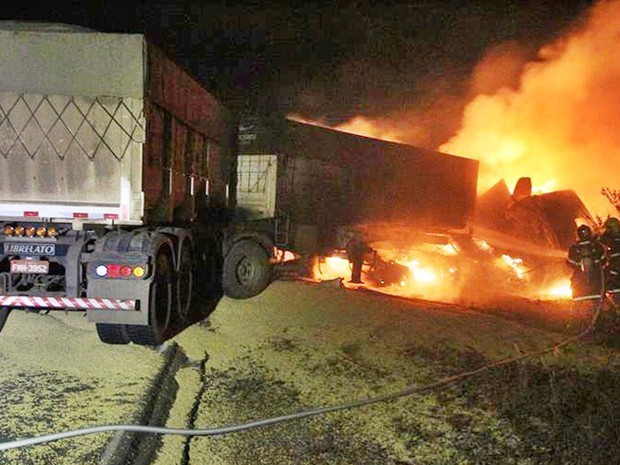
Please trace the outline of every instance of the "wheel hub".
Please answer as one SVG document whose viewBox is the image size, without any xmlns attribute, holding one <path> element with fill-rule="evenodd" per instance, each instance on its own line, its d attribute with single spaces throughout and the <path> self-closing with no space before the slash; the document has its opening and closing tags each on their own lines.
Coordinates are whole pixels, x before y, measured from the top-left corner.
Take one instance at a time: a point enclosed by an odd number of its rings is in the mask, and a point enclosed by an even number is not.
<svg viewBox="0 0 620 465">
<path fill-rule="evenodd" d="M 248 258 L 243 258 L 239 263 L 237 267 L 237 278 L 240 283 L 246 283 L 250 281 L 254 275 L 255 271 L 254 266 Z"/>
</svg>

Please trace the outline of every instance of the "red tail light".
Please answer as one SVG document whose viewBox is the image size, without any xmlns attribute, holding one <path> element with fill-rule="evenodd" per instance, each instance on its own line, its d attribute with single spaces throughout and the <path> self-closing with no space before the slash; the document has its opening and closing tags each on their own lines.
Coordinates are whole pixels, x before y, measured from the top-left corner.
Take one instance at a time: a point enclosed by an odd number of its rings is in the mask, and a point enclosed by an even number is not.
<svg viewBox="0 0 620 465">
<path fill-rule="evenodd" d="M 94 266 L 94 274 L 100 278 L 119 278 L 124 279 L 128 278 L 141 279 L 147 275 L 147 269 L 146 265 L 129 265 L 114 263 L 102 263 Z"/>
<path fill-rule="evenodd" d="M 122 268 L 121 266 L 120 272 L 121 276 L 126 277 L 124 278 L 131 276 L 132 274 L 132 268 L 129 266 L 123 266 Z"/>
<path fill-rule="evenodd" d="M 121 276 L 120 272 L 121 266 L 122 265 L 116 264 L 109 264 L 107 265 L 108 269 L 108 278 L 117 278 Z"/>
</svg>

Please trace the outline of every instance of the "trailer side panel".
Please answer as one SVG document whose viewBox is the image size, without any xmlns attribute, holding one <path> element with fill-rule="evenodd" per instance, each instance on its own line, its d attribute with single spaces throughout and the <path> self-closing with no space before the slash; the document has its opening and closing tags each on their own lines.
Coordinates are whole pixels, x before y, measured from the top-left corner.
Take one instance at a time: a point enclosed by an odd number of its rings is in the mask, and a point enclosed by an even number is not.
<svg viewBox="0 0 620 465">
<path fill-rule="evenodd" d="M 240 153 L 249 154 L 278 153 L 291 166 L 307 165 L 301 172 L 315 171 L 306 183 L 297 184 L 296 189 L 278 189 L 278 196 L 283 198 L 281 205 L 303 221 L 316 222 L 321 225 L 386 221 L 406 223 L 425 228 L 463 228 L 471 222 L 475 210 L 478 161 L 413 147 L 345 133 L 315 126 L 288 121 L 271 126 L 248 125 L 240 135 Z M 280 174 L 297 181 L 305 178 L 297 173 L 291 178 L 293 170 Z M 321 216 L 325 217 L 329 221 L 321 221 Z M 338 197 L 330 196 L 337 191 Z M 316 171 L 319 164 L 323 168 Z"/>
</svg>

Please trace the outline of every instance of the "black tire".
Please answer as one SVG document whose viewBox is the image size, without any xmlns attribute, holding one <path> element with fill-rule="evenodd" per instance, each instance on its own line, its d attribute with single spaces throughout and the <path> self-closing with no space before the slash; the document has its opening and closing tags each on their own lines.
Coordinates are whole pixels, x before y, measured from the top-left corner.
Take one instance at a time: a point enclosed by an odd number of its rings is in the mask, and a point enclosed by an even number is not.
<svg viewBox="0 0 620 465">
<path fill-rule="evenodd" d="M 0 332 L 1 332 L 8 318 L 11 311 L 11 308 L 7 307 L 0 307 Z"/>
<path fill-rule="evenodd" d="M 120 324 L 116 324 L 96 323 L 96 328 L 98 336 L 101 342 L 108 344 L 120 345 L 127 344 L 131 341 L 127 331 L 126 325 Z"/>
<path fill-rule="evenodd" d="M 242 240 L 233 246 L 225 258 L 223 266 L 222 286 L 225 295 L 234 299 L 246 299 L 257 295 L 265 289 L 271 281 L 272 277 L 272 265 L 269 260 L 268 254 L 262 246 L 250 240 Z"/>
<path fill-rule="evenodd" d="M 184 324 L 188 319 L 192 305 L 195 290 L 194 287 L 196 270 L 195 269 L 194 251 L 190 241 L 187 240 L 182 243 L 179 255 L 179 263 L 177 272 L 176 291 L 176 299 L 177 313 L 181 324 Z"/>
<path fill-rule="evenodd" d="M 173 306 L 176 298 L 174 293 L 173 276 L 174 275 L 171 255 L 169 250 L 166 246 L 158 252 L 155 265 L 155 275 L 151 286 L 149 302 L 149 325 L 127 325 L 127 332 L 132 342 L 139 345 L 152 346 L 157 346 L 161 344 L 166 340 L 172 317 Z"/>
</svg>

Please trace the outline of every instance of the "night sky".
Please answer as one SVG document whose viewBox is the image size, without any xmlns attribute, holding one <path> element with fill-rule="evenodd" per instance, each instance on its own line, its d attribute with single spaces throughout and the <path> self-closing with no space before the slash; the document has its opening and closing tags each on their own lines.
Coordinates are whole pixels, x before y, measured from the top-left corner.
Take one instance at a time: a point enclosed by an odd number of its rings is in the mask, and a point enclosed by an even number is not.
<svg viewBox="0 0 620 465">
<path fill-rule="evenodd" d="M 286 4 L 250 2 L 211 2 L 189 1 L 102 2 L 50 2 L 45 8 L 26 2 L 24 6 L 3 6 L 0 16 L 4 19 L 49 21 L 76 24 L 109 32 L 141 32 L 199 78 L 206 86 L 229 106 L 247 114 L 297 113 L 310 118 L 321 118 L 335 125 L 357 114 L 371 117 L 430 105 L 437 94 L 460 94 L 464 92 L 471 69 L 489 47 L 514 40 L 533 54 L 540 45 L 558 35 L 593 2 L 548 0 L 492 1 L 399 2 L 389 6 L 361 2 L 324 4 L 309 2 L 290 2 Z"/>
</svg>

